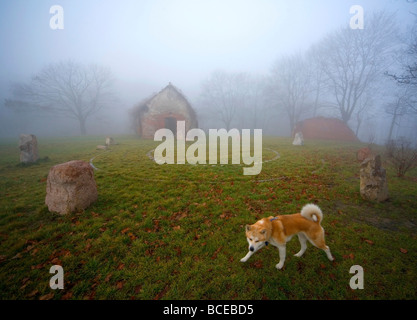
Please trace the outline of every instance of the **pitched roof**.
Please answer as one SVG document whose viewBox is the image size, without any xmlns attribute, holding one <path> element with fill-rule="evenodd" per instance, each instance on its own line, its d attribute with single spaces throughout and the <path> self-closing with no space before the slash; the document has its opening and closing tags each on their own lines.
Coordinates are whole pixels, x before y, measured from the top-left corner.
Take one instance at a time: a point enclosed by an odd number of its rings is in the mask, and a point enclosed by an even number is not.
<svg viewBox="0 0 417 320">
<path fill-rule="evenodd" d="M 303 134 L 304 139 L 318 139 L 327 140 L 350 141 L 358 141 L 358 139 L 354 133 L 342 120 L 335 118 L 316 117 L 301 121 L 297 123 L 294 130 L 294 134 L 301 131 Z"/>
<path fill-rule="evenodd" d="M 145 99 L 140 102 L 131 110 L 131 114 L 136 117 L 139 116 L 139 117 L 148 111 L 149 106 L 153 99 L 155 98 L 163 92 L 167 90 L 170 90 L 176 94 L 176 98 L 184 101 L 187 109 L 187 111 L 192 119 L 196 121 L 197 117 L 195 112 L 191 105 L 180 89 L 176 88 L 170 81 L 167 86 L 157 93 L 155 93 L 151 96 Z"/>
</svg>

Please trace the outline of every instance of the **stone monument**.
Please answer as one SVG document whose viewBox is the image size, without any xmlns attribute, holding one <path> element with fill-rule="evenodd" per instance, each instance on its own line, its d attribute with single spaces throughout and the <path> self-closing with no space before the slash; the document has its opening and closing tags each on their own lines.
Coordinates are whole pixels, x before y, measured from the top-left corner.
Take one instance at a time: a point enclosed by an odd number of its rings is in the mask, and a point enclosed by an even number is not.
<svg viewBox="0 0 417 320">
<path fill-rule="evenodd" d="M 367 200 L 372 201 L 382 202 L 388 199 L 388 186 L 386 176 L 386 170 L 382 167 L 381 162 L 381 156 L 377 154 L 377 156 L 365 159 L 361 164 L 360 175 L 360 193 L 363 199 Z"/>
<path fill-rule="evenodd" d="M 46 195 L 45 202 L 50 212 L 56 212 L 62 215 L 77 211 L 86 209 L 91 204 L 96 201 L 98 196 L 96 182 L 95 184 L 93 169 L 89 163 L 79 160 L 75 160 L 54 166 L 50 170 L 47 179 Z"/>
<path fill-rule="evenodd" d="M 20 160 L 21 163 L 33 163 L 37 161 L 38 159 L 38 148 L 37 139 L 35 135 L 29 134 L 21 134 L 19 138 Z"/>
</svg>

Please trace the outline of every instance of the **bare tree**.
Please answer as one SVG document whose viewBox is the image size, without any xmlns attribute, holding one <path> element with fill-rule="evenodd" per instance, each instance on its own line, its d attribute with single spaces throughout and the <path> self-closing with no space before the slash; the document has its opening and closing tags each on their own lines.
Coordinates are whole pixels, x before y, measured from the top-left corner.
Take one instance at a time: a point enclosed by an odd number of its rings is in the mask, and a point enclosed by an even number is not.
<svg viewBox="0 0 417 320">
<path fill-rule="evenodd" d="M 245 128 L 265 128 L 269 120 L 270 116 L 271 105 L 266 94 L 266 78 L 263 76 L 257 76 L 249 75 L 246 80 L 246 84 L 244 85 L 245 91 L 245 113 L 244 111 L 245 122 L 249 125 Z"/>
<path fill-rule="evenodd" d="M 306 52 L 306 62 L 310 71 L 310 76 L 309 80 L 312 91 L 311 94 L 311 98 L 312 102 L 310 111 L 311 111 L 313 117 L 317 116 L 319 109 L 325 105 L 323 98 L 323 96 L 328 89 L 328 80 L 320 64 L 320 57 L 321 53 L 317 45 L 315 44 Z"/>
<path fill-rule="evenodd" d="M 70 61 L 49 65 L 41 70 L 39 73 L 32 77 L 29 83 L 23 83 L 14 85 L 12 91 L 14 98 L 5 100 L 5 106 L 18 111 L 28 111 L 32 110 L 36 111 L 53 113 L 77 120 L 79 124 L 81 135 L 86 135 L 86 121 L 92 115 L 97 113 L 108 104 L 112 102 L 114 97 L 111 90 L 112 82 L 112 76 L 109 69 L 95 65 L 86 66 Z"/>
<path fill-rule="evenodd" d="M 395 168 L 397 172 L 397 177 L 403 177 L 407 171 L 413 168 L 417 167 L 417 149 L 413 148 L 410 141 L 402 137 L 396 140 L 389 140 L 386 144 L 386 154 L 388 161 L 392 163 Z"/>
<path fill-rule="evenodd" d="M 367 90 L 361 97 L 358 101 L 356 110 L 353 117 L 355 118 L 356 122 L 355 135 L 358 136 L 359 134 L 360 129 L 363 123 L 369 121 L 370 115 L 369 108 L 372 106 L 373 102 L 372 95 L 368 92 L 372 90 Z"/>
<path fill-rule="evenodd" d="M 405 40 L 405 47 L 404 51 L 400 54 L 399 58 L 402 71 L 400 74 L 392 74 L 386 71 L 386 75 L 390 77 L 399 85 L 407 89 L 411 104 L 410 107 L 414 109 L 417 114 L 417 18 L 414 25 L 408 33 L 409 38 Z"/>
<path fill-rule="evenodd" d="M 310 83 L 311 76 L 310 71 L 303 56 L 300 54 L 296 54 L 291 56 L 286 56 L 279 59 L 273 66 L 270 77 L 270 91 L 276 103 L 278 109 L 284 110 L 288 117 L 291 133 L 292 135 L 296 123 L 300 120 L 302 115 L 307 112 L 307 101 L 312 91 Z"/>
<path fill-rule="evenodd" d="M 388 103 L 385 108 L 386 113 L 392 116 L 391 121 L 390 128 L 387 140 L 389 142 L 392 138 L 393 131 L 395 126 L 399 125 L 399 121 L 403 116 L 408 115 L 412 115 L 415 111 L 412 104 L 412 97 L 408 88 L 407 88 L 397 91 L 392 102 Z"/>
<path fill-rule="evenodd" d="M 318 45 L 318 49 L 320 52 L 320 65 L 330 84 L 329 88 L 334 100 L 334 106 L 338 111 L 342 120 L 347 124 L 360 106 L 360 102 L 364 95 L 378 80 L 386 66 L 390 62 L 389 58 L 394 49 L 397 30 L 394 20 L 394 16 L 382 12 L 374 14 L 367 19 L 366 26 L 364 30 L 353 30 L 348 27 L 343 28 L 326 36 Z"/>
<path fill-rule="evenodd" d="M 232 123 L 236 118 L 239 111 L 244 112 L 246 100 L 248 81 L 247 83 L 248 75 L 245 73 L 228 73 L 221 71 L 216 71 L 211 76 L 211 77 L 202 84 L 202 92 L 201 94 L 202 102 L 207 109 L 210 110 L 213 117 L 223 122 L 227 130 L 231 129 Z"/>
</svg>

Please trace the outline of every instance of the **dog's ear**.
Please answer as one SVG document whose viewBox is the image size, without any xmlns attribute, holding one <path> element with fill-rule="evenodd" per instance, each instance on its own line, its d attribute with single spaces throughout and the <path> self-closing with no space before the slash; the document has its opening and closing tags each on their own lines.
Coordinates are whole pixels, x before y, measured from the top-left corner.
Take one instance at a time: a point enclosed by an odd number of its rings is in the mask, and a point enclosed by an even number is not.
<svg viewBox="0 0 417 320">
<path fill-rule="evenodd" d="M 247 230 L 245 231 L 250 231 L 251 227 L 250 225 L 246 225 L 245 229 Z"/>
</svg>

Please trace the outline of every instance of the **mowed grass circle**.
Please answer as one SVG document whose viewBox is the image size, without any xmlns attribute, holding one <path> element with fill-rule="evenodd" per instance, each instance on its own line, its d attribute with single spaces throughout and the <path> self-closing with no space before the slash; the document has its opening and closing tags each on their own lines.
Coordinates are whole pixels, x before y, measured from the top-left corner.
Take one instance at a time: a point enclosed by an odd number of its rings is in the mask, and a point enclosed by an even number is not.
<svg viewBox="0 0 417 320">
<path fill-rule="evenodd" d="M 258 179 L 253 179 L 253 176 L 244 176 L 243 172 L 243 168 L 253 166 L 253 164 L 246 165 L 242 162 L 241 164 L 231 164 L 231 152 L 228 156 L 229 164 L 222 164 L 219 162 L 215 164 L 209 164 L 208 158 L 205 164 L 166 164 L 160 165 L 155 162 L 153 158 L 154 149 L 148 151 L 144 153 L 143 147 L 139 144 L 129 143 L 131 144 L 117 145 L 113 146 L 110 150 L 100 152 L 90 159 L 90 163 L 99 171 L 103 170 L 110 174 L 117 172 L 118 174 L 128 175 L 124 178 L 134 178 L 139 180 L 150 181 L 173 181 L 207 183 L 215 183 L 225 181 L 258 181 Z M 278 160 L 280 156 L 277 151 L 268 148 L 263 150 L 263 168 L 267 163 Z M 257 175 L 254 177 L 262 179 L 265 175 Z M 175 160 L 177 156 L 175 153 Z"/>
</svg>

